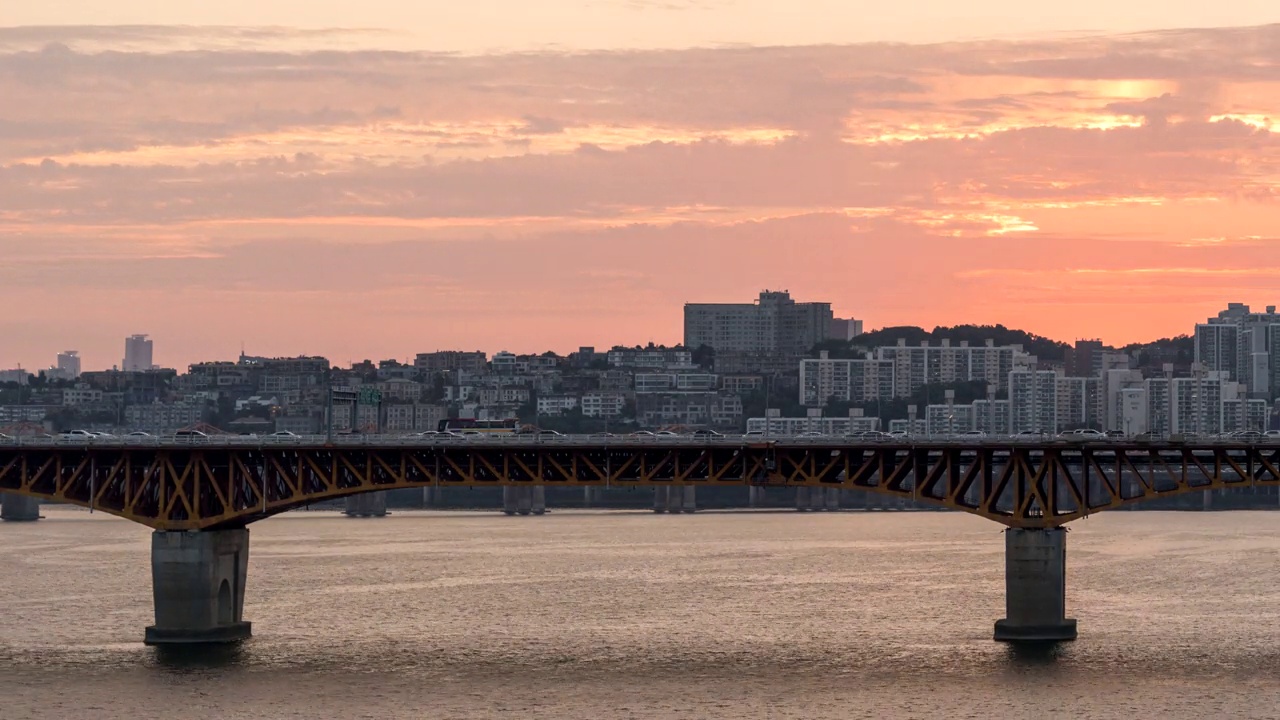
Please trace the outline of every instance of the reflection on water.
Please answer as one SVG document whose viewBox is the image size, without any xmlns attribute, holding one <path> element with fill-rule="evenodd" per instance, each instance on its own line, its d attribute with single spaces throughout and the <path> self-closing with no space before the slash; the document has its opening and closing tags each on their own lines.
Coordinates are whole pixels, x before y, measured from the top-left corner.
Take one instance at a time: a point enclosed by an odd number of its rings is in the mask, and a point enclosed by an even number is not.
<svg viewBox="0 0 1280 720">
<path fill-rule="evenodd" d="M 167 645 L 153 648 L 155 660 L 162 667 L 174 670 L 194 670 L 215 669 L 246 664 L 246 656 L 243 643 L 238 642 L 221 645 Z"/>
<path fill-rule="evenodd" d="M 314 717 L 795 718 L 1020 718 L 1058 713 L 1065 717 L 1280 717 L 1280 516 L 1273 513 L 1111 513 L 1075 523 L 1068 542 L 1068 611 L 1080 621 L 1080 640 L 1056 646 L 1012 647 L 991 642 L 992 623 L 1003 611 L 1003 545 L 998 526 L 972 517 L 932 513 L 711 513 L 689 516 L 561 511 L 538 519 L 479 513 L 399 513 L 384 520 L 350 521 L 327 513 L 299 513 L 254 525 L 246 613 L 257 636 L 240 646 L 154 650 L 141 645 L 142 630 L 151 620 L 148 532 L 126 522 L 55 508 L 46 522 L 0 526 L 0 693 L 4 718 Z"/>
</svg>

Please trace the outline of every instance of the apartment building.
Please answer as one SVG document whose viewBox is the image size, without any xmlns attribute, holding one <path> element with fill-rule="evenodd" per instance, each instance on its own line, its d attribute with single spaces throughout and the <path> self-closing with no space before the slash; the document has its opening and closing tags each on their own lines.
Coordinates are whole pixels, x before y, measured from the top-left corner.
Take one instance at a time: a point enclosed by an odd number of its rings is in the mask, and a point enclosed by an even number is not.
<svg viewBox="0 0 1280 720">
<path fill-rule="evenodd" d="M 925 419 L 925 432 L 929 435 L 955 435 L 978 429 L 975 407 L 971 404 L 958 405 L 952 404 L 933 404 L 926 406 Z"/>
<path fill-rule="evenodd" d="M 1009 431 L 1014 434 L 1027 431 L 1053 433 L 1058 431 L 1057 387 L 1058 373 L 1047 370 L 1020 370 L 1009 373 L 1007 382 L 1009 395 L 1010 419 Z"/>
<path fill-rule="evenodd" d="M 693 350 L 704 345 L 722 351 L 798 356 L 804 355 L 816 344 L 828 338 L 833 318 L 830 303 L 796 303 L 786 291 L 766 291 L 760 293 L 756 303 L 685 304 L 684 313 L 684 346 Z"/>
<path fill-rule="evenodd" d="M 891 399 L 894 395 L 895 364 L 893 360 L 861 359 L 830 359 L 824 350 L 817 359 L 806 359 L 799 362 L 799 401 L 804 406 L 821 406 L 832 400 L 857 403 Z"/>
<path fill-rule="evenodd" d="M 165 433 L 191 426 L 203 421 L 207 411 L 207 406 L 200 404 L 176 403 L 152 403 L 125 407 L 124 414 L 125 425 L 132 430 L 139 430 L 156 434 Z"/>
<path fill-rule="evenodd" d="M 719 385 L 718 375 L 705 373 L 637 373 L 634 377 L 635 393 L 676 392 L 704 392 L 715 391 Z"/>
<path fill-rule="evenodd" d="M 621 415 L 626 404 L 626 396 L 621 393 L 610 393 L 594 392 L 584 394 L 581 398 L 581 406 L 583 415 L 587 417 L 617 417 Z"/>
<path fill-rule="evenodd" d="M 876 359 L 891 362 L 895 397 L 909 397 L 913 392 L 927 384 L 939 384 L 966 381 L 982 381 L 1002 391 L 1008 389 L 1009 374 L 1015 370 L 1032 367 L 1033 358 L 1016 345 L 996 347 L 989 339 L 984 346 L 970 346 L 966 341 L 954 346 L 946 339 L 939 345 L 931 345 L 926 340 L 918 346 L 907 346 L 904 340 L 897 345 L 876 348 L 875 355 Z"/>
<path fill-rule="evenodd" d="M 764 418 L 748 418 L 745 429 L 751 433 L 760 433 L 773 437 L 783 437 L 796 436 L 805 433 L 820 433 L 824 435 L 845 436 L 858 432 L 875 431 L 880 429 L 880 421 L 879 417 L 853 416 L 836 416 L 826 417 L 819 415 L 811 415 L 804 417 L 792 417 L 772 416 Z"/>
<path fill-rule="evenodd" d="M 618 368 L 622 367 L 644 369 L 693 369 L 692 351 L 682 348 L 643 348 L 637 349 L 616 347 L 607 352 L 607 361 L 610 366 Z"/>
<path fill-rule="evenodd" d="M 636 394 L 637 418 L 642 425 L 653 427 L 672 425 L 729 427 L 738 425 L 743 417 L 741 399 L 735 395 L 723 395 L 716 392 L 686 392 L 682 393 L 670 393 Z"/>
<path fill-rule="evenodd" d="M 484 352 L 476 351 L 471 352 L 461 351 L 440 351 L 428 353 L 421 353 L 417 354 L 413 363 L 420 375 L 434 374 L 441 372 L 465 370 L 463 371 L 483 372 L 487 366 L 487 357 Z"/>
<path fill-rule="evenodd" d="M 537 411 L 539 415 L 550 416 L 559 416 L 579 406 L 579 398 L 575 396 L 563 395 L 554 395 L 552 396 L 540 396 L 537 400 Z"/>
</svg>

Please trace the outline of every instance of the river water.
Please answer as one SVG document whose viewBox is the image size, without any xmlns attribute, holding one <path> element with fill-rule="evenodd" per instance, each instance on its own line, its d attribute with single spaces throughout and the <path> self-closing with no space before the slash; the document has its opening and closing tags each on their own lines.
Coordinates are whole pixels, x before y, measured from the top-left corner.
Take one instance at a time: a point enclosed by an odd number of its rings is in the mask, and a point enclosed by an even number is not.
<svg viewBox="0 0 1280 720">
<path fill-rule="evenodd" d="M 41 523 L 0 525 L 0 719 L 35 718 L 841 718 L 1280 718 L 1280 512 L 1106 513 L 1073 524 L 1068 543 L 1068 608 L 1080 623 L 1080 639 L 1050 652 L 1021 652 L 991 641 L 992 622 L 1003 614 L 1003 541 L 997 524 L 960 514 L 742 512 L 671 516 L 646 513 L 560 511 L 544 517 L 507 517 L 494 513 L 398 513 L 386 519 L 349 520 L 334 513 L 296 513 L 253 525 L 246 619 L 254 622 L 255 637 L 235 651 L 172 657 L 141 645 L 142 630 L 150 621 L 149 530 L 98 514 L 53 507 Z"/>
</svg>

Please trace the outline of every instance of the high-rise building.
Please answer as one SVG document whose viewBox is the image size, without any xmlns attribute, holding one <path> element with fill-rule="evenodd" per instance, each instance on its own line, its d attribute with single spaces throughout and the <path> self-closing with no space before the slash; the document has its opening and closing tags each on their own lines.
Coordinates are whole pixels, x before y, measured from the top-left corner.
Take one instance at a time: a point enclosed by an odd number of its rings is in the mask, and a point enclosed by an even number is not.
<svg viewBox="0 0 1280 720">
<path fill-rule="evenodd" d="M 1065 371 L 1067 376 L 1083 378 L 1099 376 L 1103 369 L 1103 360 L 1104 346 L 1100 340 L 1076 340 L 1074 347 L 1066 349 L 1065 362 Z"/>
<path fill-rule="evenodd" d="M 56 367 L 60 375 L 69 379 L 74 379 L 79 377 L 81 373 L 81 361 L 78 351 L 72 350 L 68 350 L 58 354 Z"/>
<path fill-rule="evenodd" d="M 1058 377 L 1055 382 L 1056 404 L 1056 426 L 1058 431 L 1084 428 L 1102 430 L 1102 406 L 1101 383 L 1099 377 Z"/>
<path fill-rule="evenodd" d="M 1058 429 L 1058 391 L 1057 386 L 1058 374 L 1050 370 L 1017 370 L 1009 373 L 1008 381 L 1010 416 L 1009 432 L 1016 433 L 1027 431 L 1034 432 L 1056 433 Z"/>
<path fill-rule="evenodd" d="M 1243 367 L 1240 361 L 1242 352 L 1241 333 L 1241 325 L 1232 322 L 1216 321 L 1197 325 L 1195 329 L 1195 361 L 1209 371 L 1224 373 L 1231 379 L 1240 381 Z"/>
<path fill-rule="evenodd" d="M 887 360 L 863 359 L 830 359 L 824 350 L 818 359 L 805 359 L 800 361 L 800 403 L 810 406 L 824 405 L 832 399 L 856 404 L 881 400 L 887 401 L 893 398 L 894 386 L 893 363 Z"/>
<path fill-rule="evenodd" d="M 828 334 L 829 339 L 845 341 L 851 340 L 863 333 L 863 321 L 851 318 L 847 319 L 837 318 L 833 318 L 830 327 Z"/>
<path fill-rule="evenodd" d="M 1280 317 L 1275 306 L 1267 306 L 1264 312 L 1253 312 L 1247 304 L 1231 302 L 1226 309 L 1195 328 L 1195 360 L 1208 371 L 1227 373 L 1230 380 L 1242 383 L 1250 398 L 1273 399 L 1280 395 Z"/>
<path fill-rule="evenodd" d="M 125 353 L 121 369 L 125 371 L 145 371 L 153 369 L 153 343 L 147 335 L 138 334 L 125 339 Z"/>
<path fill-rule="evenodd" d="M 903 340 L 897 345 L 876 348 L 876 359 L 892 363 L 896 397 L 906 397 L 925 384 L 941 384 L 966 381 L 983 381 L 999 390 L 1007 390 L 1009 372 L 1030 367 L 1032 358 L 1018 346 L 997 346 L 990 340 L 983 346 L 970 346 L 965 340 L 954 346 L 944 339 L 941 345 L 931 346 L 927 341 L 918 346 L 907 346 Z"/>
<path fill-rule="evenodd" d="M 762 291 L 756 303 L 730 303 L 712 304 L 686 303 L 684 311 L 684 346 L 695 349 L 705 345 L 718 351 L 756 353 L 799 357 L 806 354 L 818 343 L 828 338 L 833 318 L 830 303 L 796 303 L 787 291 Z"/>
</svg>

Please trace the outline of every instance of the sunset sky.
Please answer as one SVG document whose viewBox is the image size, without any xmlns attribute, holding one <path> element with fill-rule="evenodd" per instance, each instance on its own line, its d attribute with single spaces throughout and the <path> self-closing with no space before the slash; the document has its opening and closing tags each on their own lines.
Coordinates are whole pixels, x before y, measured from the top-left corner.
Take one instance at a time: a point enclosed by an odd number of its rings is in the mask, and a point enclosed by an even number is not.
<svg viewBox="0 0 1280 720">
<path fill-rule="evenodd" d="M 150 333 L 164 366 L 253 354 L 324 354 L 336 361 L 394 358 L 445 348 L 526 351 L 681 340 L 683 302 L 749 301 L 762 289 L 789 289 L 797 299 L 831 301 L 838 316 L 863 318 L 867 326 L 1001 323 L 1061 339 L 1095 336 L 1116 344 L 1184 333 L 1231 301 L 1280 305 L 1280 24 L 1280 4 L 1258 0 L 1139 2 L 1080 0 L 1045 9 L 1007 0 L 880 2 L 821 0 L 473 0 L 464 4 L 400 0 L 183 3 L 46 0 L 4 8 L 0 41 L 0 367 L 46 368 L 60 349 L 79 349 L 89 369 L 119 364 L 126 334 Z"/>
</svg>

